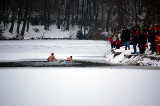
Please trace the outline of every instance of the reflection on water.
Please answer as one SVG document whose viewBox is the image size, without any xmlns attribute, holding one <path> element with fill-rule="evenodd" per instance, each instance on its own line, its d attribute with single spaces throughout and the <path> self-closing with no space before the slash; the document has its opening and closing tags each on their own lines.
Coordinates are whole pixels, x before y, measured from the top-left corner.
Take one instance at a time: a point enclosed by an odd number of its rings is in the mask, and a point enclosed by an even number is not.
<svg viewBox="0 0 160 106">
<path fill-rule="evenodd" d="M 140 69 L 134 69 L 106 67 L 102 67 L 96 68 L 97 67 L 87 68 L 76 68 L 72 67 L 68 68 L 62 68 L 55 68 L 0 68 L 0 106 L 159 106 L 160 104 L 159 97 L 160 99 L 160 71 L 156 70 Z"/>
</svg>

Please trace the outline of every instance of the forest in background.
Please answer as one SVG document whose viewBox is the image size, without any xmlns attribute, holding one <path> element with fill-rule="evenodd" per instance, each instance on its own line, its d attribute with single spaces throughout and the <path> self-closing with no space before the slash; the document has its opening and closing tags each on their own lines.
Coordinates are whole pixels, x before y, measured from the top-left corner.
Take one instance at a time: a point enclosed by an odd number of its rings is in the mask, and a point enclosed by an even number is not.
<svg viewBox="0 0 160 106">
<path fill-rule="evenodd" d="M 7 27 L 9 27 L 9 32 L 12 33 L 16 23 L 16 33 L 23 37 L 25 32 L 29 32 L 30 24 L 35 25 L 43 25 L 45 30 L 49 30 L 50 25 L 56 25 L 58 29 L 69 30 L 71 26 L 78 25 L 81 31 L 82 30 L 85 34 L 85 30 L 94 31 L 98 29 L 101 29 L 102 31 L 109 32 L 109 31 L 114 32 L 121 30 L 124 24 L 125 25 L 129 27 L 138 24 L 148 24 L 146 25 L 155 24 L 160 24 L 160 1 L 156 0 L 155 1 L 149 0 L 1 0 L 0 3 L 0 22 L 3 26 L 3 31 Z"/>
</svg>

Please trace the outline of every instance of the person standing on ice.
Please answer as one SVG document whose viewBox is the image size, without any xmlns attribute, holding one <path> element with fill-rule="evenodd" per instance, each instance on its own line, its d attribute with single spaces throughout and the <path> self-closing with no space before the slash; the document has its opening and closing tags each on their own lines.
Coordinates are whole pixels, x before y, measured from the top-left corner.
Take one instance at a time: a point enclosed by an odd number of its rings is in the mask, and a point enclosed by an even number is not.
<svg viewBox="0 0 160 106">
<path fill-rule="evenodd" d="M 57 60 L 54 55 L 54 53 L 50 53 L 52 54 L 48 57 L 47 61 L 50 62 L 57 61 Z"/>
<path fill-rule="evenodd" d="M 116 43 L 116 49 L 120 49 L 121 43 L 121 42 L 117 36 Z"/>
<path fill-rule="evenodd" d="M 153 25 L 150 25 L 148 33 L 148 42 L 150 42 L 150 49 L 153 55 L 156 51 L 155 40 L 156 32 L 155 34 L 155 29 Z"/>
<path fill-rule="evenodd" d="M 129 29 L 128 29 L 125 27 L 123 27 L 121 38 L 122 42 L 124 42 L 125 48 L 126 51 L 127 49 L 130 50 L 130 33 Z"/>
<path fill-rule="evenodd" d="M 112 50 L 114 48 L 113 44 L 113 40 L 112 36 L 110 36 L 105 39 L 110 42 Z"/>
<path fill-rule="evenodd" d="M 144 54 L 146 49 L 147 39 L 146 35 L 147 36 L 146 34 L 146 30 L 144 29 L 140 31 L 138 43 L 139 48 L 139 52 L 140 54 Z"/>
<path fill-rule="evenodd" d="M 156 31 L 155 42 L 156 54 L 159 55 L 160 55 L 160 25 L 157 25 L 155 31 Z"/>
<path fill-rule="evenodd" d="M 137 54 L 137 47 L 139 39 L 140 29 L 138 25 L 133 28 L 132 36 L 132 40 L 134 52 L 131 53 L 133 54 Z"/>
</svg>

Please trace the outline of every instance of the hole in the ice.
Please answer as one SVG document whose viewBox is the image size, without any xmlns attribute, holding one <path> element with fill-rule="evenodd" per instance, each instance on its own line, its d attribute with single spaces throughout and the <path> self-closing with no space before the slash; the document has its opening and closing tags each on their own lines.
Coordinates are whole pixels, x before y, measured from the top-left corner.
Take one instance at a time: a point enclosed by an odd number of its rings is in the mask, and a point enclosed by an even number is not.
<svg viewBox="0 0 160 106">
<path fill-rule="evenodd" d="M 64 60 L 60 60 L 55 62 L 49 62 L 42 60 L 44 61 L 37 60 L 39 61 L 34 61 L 28 60 L 30 61 L 23 61 L 7 62 L 0 62 L 0 67 L 88 67 L 92 66 L 90 67 L 95 66 L 106 66 L 109 64 L 101 63 L 92 62 L 84 61 L 80 61 L 76 60 L 71 63 L 72 62 L 65 62 Z"/>
</svg>

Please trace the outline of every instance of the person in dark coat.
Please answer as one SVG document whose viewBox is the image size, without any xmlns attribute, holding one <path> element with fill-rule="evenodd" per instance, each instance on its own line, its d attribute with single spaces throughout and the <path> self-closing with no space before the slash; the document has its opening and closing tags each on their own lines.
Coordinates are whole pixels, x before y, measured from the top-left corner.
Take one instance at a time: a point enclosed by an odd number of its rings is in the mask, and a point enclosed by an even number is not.
<svg viewBox="0 0 160 106">
<path fill-rule="evenodd" d="M 122 30 L 121 40 L 124 44 L 125 46 L 125 50 L 128 50 L 126 49 L 130 50 L 130 30 L 125 28 Z"/>
<path fill-rule="evenodd" d="M 81 40 L 84 39 L 84 36 L 81 30 L 80 29 L 77 33 L 77 38 Z"/>
<path fill-rule="evenodd" d="M 156 49 L 156 54 L 159 55 L 160 55 L 160 31 L 157 31 L 155 39 L 155 41 L 156 47 L 155 45 Z M 160 29 L 159 28 L 159 30 L 160 30 Z"/>
<path fill-rule="evenodd" d="M 155 51 L 156 52 L 155 42 L 155 38 L 156 34 L 154 30 L 154 28 L 155 27 L 151 26 L 148 31 L 148 43 L 149 41 L 151 45 L 150 46 L 150 50 L 152 51 L 152 55 Z"/>
<path fill-rule="evenodd" d="M 147 40 L 146 37 L 145 30 L 144 30 L 140 32 L 139 37 L 138 44 L 140 52 L 140 54 L 144 54 L 145 53 Z"/>
<path fill-rule="evenodd" d="M 134 52 L 131 53 L 133 54 L 137 54 L 137 47 L 139 39 L 140 31 L 140 30 L 139 26 L 135 26 L 133 29 L 132 34 L 132 41 Z"/>
</svg>

